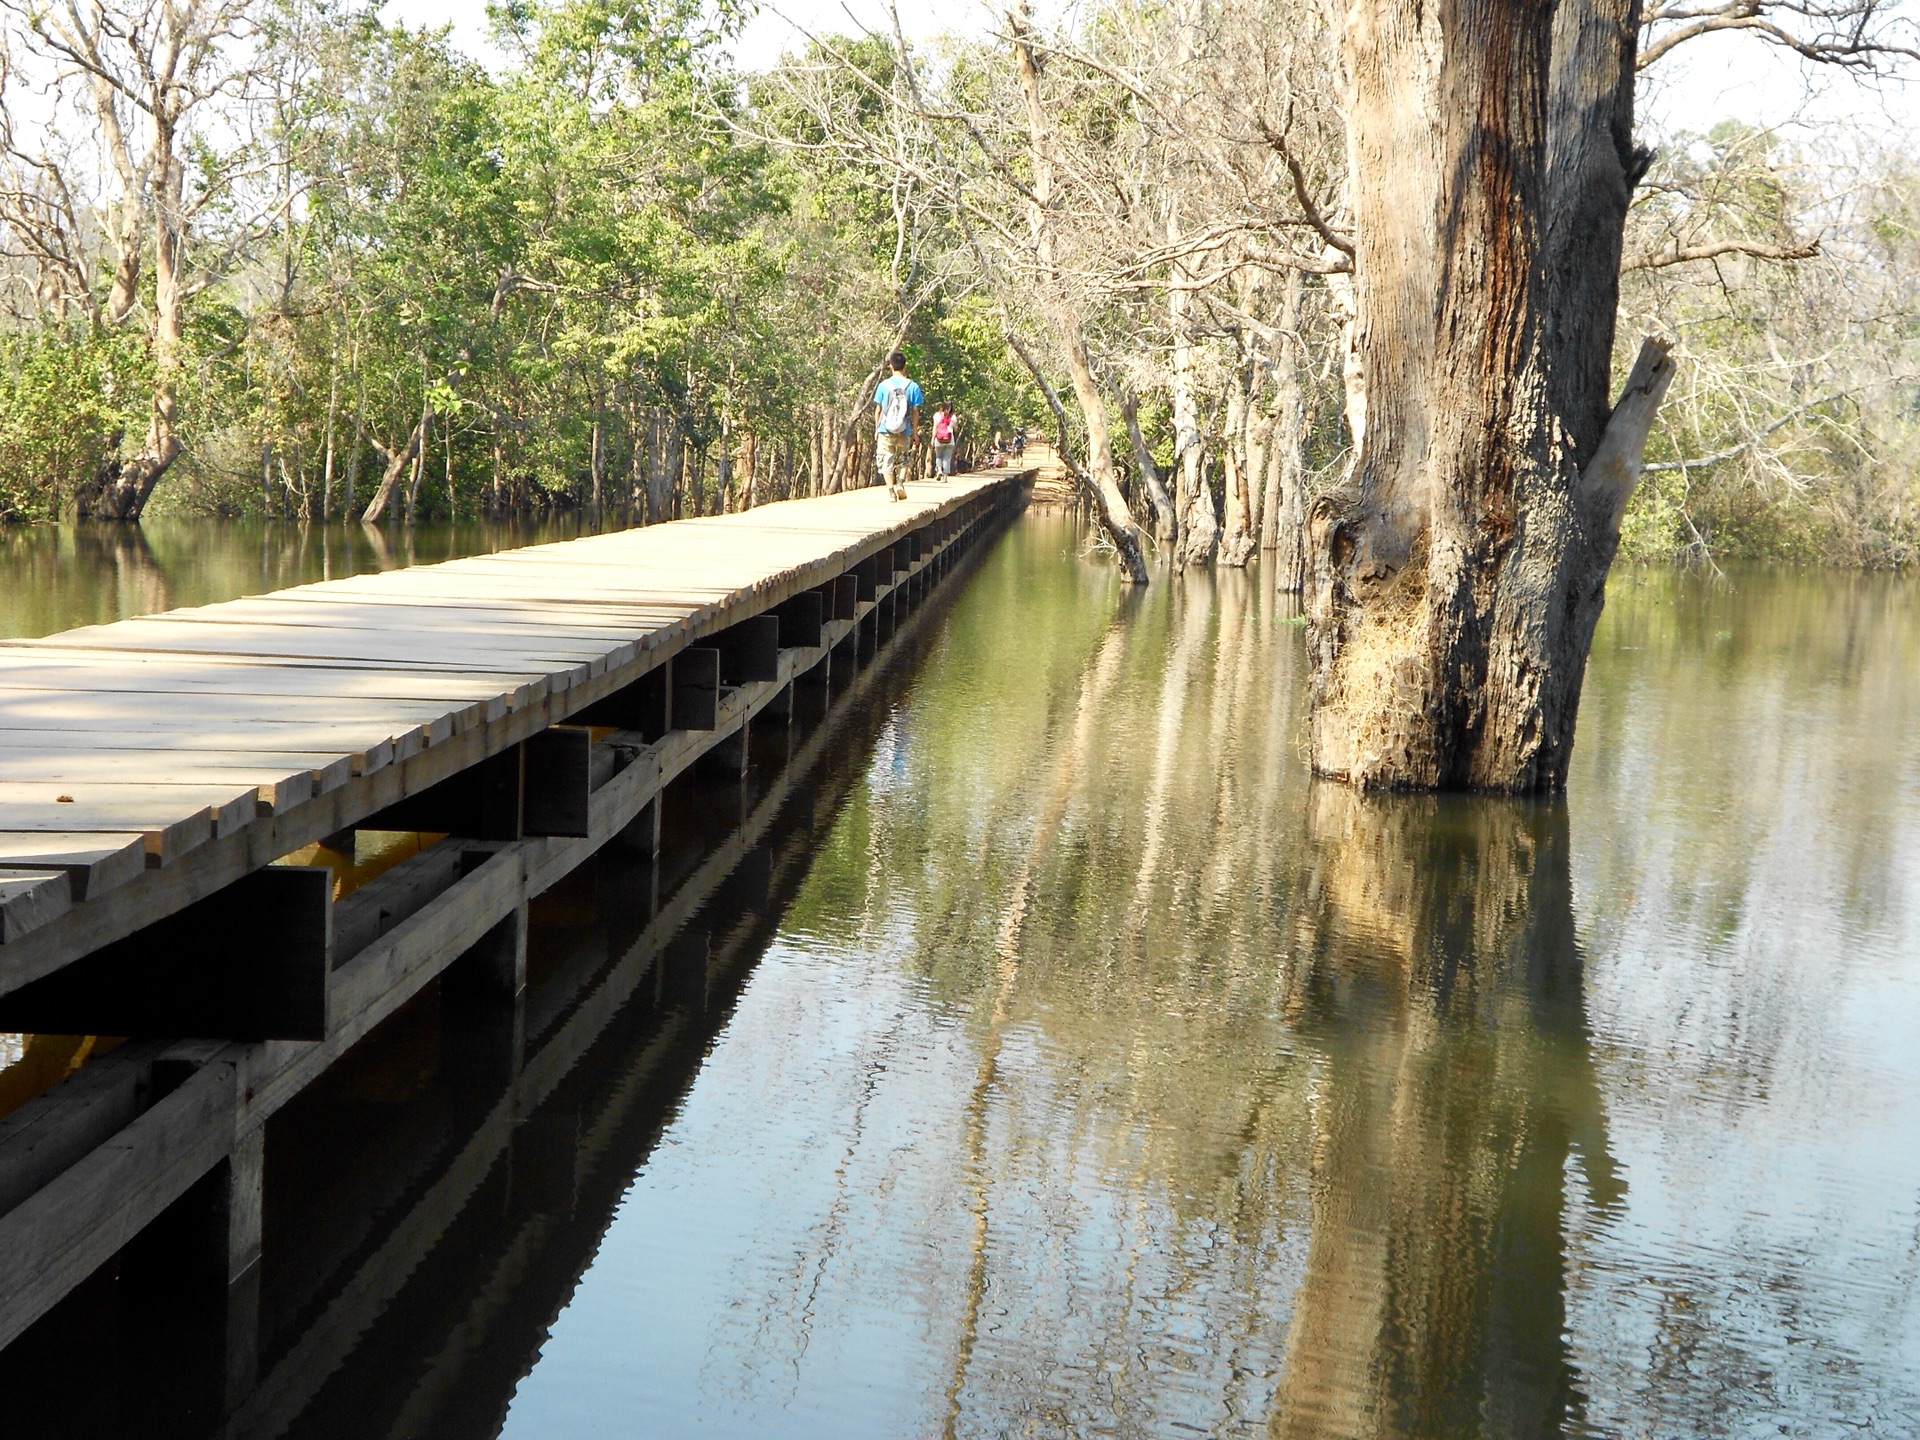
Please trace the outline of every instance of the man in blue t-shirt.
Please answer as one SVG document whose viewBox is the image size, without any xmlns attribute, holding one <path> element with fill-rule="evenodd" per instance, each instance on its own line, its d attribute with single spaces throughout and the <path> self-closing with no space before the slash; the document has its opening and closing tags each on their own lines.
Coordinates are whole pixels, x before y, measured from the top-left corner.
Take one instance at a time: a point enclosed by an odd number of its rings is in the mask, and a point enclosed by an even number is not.
<svg viewBox="0 0 1920 1440">
<path fill-rule="evenodd" d="M 905 484 L 910 464 L 916 421 L 924 399 L 920 386 L 905 375 L 907 362 L 904 354 L 896 349 L 888 358 L 889 375 L 881 381 L 874 394 L 876 413 L 876 460 L 881 480 L 894 500 L 907 499 Z"/>
</svg>

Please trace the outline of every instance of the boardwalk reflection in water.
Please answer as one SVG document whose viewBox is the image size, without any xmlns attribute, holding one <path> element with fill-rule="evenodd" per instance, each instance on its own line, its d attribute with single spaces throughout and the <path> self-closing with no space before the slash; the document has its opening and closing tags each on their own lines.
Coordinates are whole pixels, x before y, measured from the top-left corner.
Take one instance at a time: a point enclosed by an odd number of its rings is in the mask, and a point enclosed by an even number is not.
<svg viewBox="0 0 1920 1440">
<path fill-rule="evenodd" d="M 1574 795 L 1563 805 L 1363 796 L 1310 783 L 1299 758 L 1299 632 L 1248 576 L 1194 577 L 1123 597 L 1061 521 L 1032 516 L 995 550 L 812 766 L 788 771 L 716 857 L 682 844 L 656 874 L 609 855 L 536 913 L 533 986 L 519 1032 L 435 996 L 274 1124 L 258 1386 L 225 1424 L 183 1417 L 173 1433 L 243 1436 L 940 1435 L 1503 1436 L 1920 1432 L 1920 1326 L 1912 1235 L 1920 1158 L 1889 1138 L 1920 1133 L 1911 1040 L 1920 1022 L 1920 762 L 1890 739 L 1920 718 L 1920 623 L 1872 585 L 1837 601 L 1755 581 L 1743 601 L 1640 578 L 1613 600 L 1590 682 Z M 109 1275 L 6 1357 L 0 1384 L 36 1436 L 158 1430 L 160 1329 L 116 1318 Z M 1755 736 L 1775 781 L 1750 783 Z"/>
</svg>

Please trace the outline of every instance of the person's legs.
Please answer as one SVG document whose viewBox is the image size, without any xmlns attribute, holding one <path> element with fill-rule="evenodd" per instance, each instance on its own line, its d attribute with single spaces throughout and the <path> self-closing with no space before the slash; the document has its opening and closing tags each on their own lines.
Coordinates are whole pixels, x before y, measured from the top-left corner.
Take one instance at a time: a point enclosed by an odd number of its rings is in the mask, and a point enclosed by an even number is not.
<svg viewBox="0 0 1920 1440">
<path fill-rule="evenodd" d="M 877 457 L 883 482 L 887 485 L 891 498 L 901 500 L 906 498 L 905 486 L 906 470 L 911 458 L 909 439 L 903 435 L 882 434 L 878 438 Z"/>
</svg>

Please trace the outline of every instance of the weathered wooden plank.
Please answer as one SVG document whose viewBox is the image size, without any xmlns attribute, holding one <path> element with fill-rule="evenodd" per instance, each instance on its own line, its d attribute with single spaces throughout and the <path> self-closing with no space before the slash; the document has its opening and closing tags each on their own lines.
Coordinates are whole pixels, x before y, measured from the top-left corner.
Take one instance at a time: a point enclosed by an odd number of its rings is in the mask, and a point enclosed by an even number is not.
<svg viewBox="0 0 1920 1440">
<path fill-rule="evenodd" d="M 136 1118 L 147 1081 L 147 1070 L 164 1042 L 134 1042 L 94 1058 L 46 1092 L 0 1119 L 0 1216 L 8 1212 Z"/>
<path fill-rule="evenodd" d="M 0 869 L 0 944 L 5 944 L 22 936 L 64 913 L 71 903 L 71 887 L 66 871 Z"/>
<path fill-rule="evenodd" d="M 56 831 L 44 833 L 0 832 L 0 864 L 10 868 L 59 869 L 68 876 L 74 900 L 89 899 L 136 878 L 146 866 L 146 840 L 141 833 L 81 833 Z"/>
<path fill-rule="evenodd" d="M 74 784 L 149 782 L 165 777 L 167 783 L 255 785 L 260 803 L 276 814 L 301 801 L 337 788 L 349 781 L 354 769 L 349 755 L 212 753 L 200 748 L 118 750 L 78 746 L 24 748 L 10 735 L 0 745 L 0 782 L 36 783 L 58 789 Z"/>
<path fill-rule="evenodd" d="M 260 767 L 282 763 L 326 771 L 315 791 L 322 794 L 349 775 L 365 775 L 392 762 L 397 749 L 391 736 L 367 745 L 363 736 L 263 723 L 252 729 L 169 726 L 136 732 L 100 727 L 74 729 L 14 727 L 0 728 L 0 767 L 8 757 L 50 755 L 120 757 L 145 756 L 147 766 L 166 765 L 169 757 L 205 758 L 229 769 L 235 764 Z M 330 777 L 337 766 L 345 766 L 338 781 Z"/>
<path fill-rule="evenodd" d="M 211 1065 L 0 1218 L 0 1347 L 10 1343 L 30 1324 L 124 1246 L 147 1224 L 227 1155 L 233 1143 L 236 1074 L 232 1065 Z"/>
<path fill-rule="evenodd" d="M 330 994 L 332 872 L 324 867 L 272 866 L 262 869 L 126 939 L 110 944 L 56 973 L 0 996 L 0 1030 L 64 1034 L 179 1035 L 237 1040 L 317 1040 L 326 1036 Z"/>
<path fill-rule="evenodd" d="M 108 783 L 97 782 L 56 784 L 0 781 L 0 822 L 13 831 L 75 832 L 98 831 L 114 833 L 138 830 L 144 836 L 150 864 L 165 865 L 213 837 L 243 828 L 258 812 L 259 786 L 240 788 L 224 784 Z"/>
</svg>

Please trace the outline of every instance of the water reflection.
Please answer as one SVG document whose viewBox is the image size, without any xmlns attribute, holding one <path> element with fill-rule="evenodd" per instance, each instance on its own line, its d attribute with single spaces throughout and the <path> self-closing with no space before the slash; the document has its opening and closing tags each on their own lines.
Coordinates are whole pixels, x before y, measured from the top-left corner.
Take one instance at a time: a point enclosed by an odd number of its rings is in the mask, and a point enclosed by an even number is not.
<svg viewBox="0 0 1920 1440">
<path fill-rule="evenodd" d="M 1579 1382 L 1565 1339 L 1563 1213 L 1570 1154 L 1593 1205 L 1609 1210 L 1623 1199 L 1591 1055 L 1573 910 L 1566 807 L 1461 798 L 1368 797 L 1322 784 L 1308 802 L 1310 877 L 1302 902 L 1292 1009 L 1324 1058 L 1313 1098 L 1312 1241 L 1292 1320 L 1286 1371 L 1271 1433 L 1292 1436 L 1444 1435 L 1535 1436 L 1558 1434 L 1582 1412 Z"/>
<path fill-rule="evenodd" d="M 0 525 L 0 638 L 38 636 L 183 606 L 200 605 L 307 583 L 562 539 L 626 524 L 624 517 L 570 512 L 550 517 L 440 522 L 409 527 L 207 520 L 161 516 L 135 526 L 89 523 L 17 527 Z"/>
<path fill-rule="evenodd" d="M 262 1386 L 223 1427 L 227 1436 L 920 1435 L 1498 1436 L 1920 1433 L 1920 767 L 1920 624 L 1909 587 L 1784 574 L 1705 589 L 1686 577 L 1624 575 L 1602 625 L 1566 804 L 1359 796 L 1305 776 L 1296 617 L 1248 576 L 1195 577 L 1124 596 L 1062 522 L 1030 517 L 995 552 L 795 788 L 717 861 L 732 877 L 694 912 L 653 903 L 706 863 L 686 853 L 647 877 L 612 856 L 540 907 L 522 1040 L 435 1000 L 282 1118 L 270 1143 Z M 8 1354 L 0 1383 L 37 1424 L 29 1366 Z"/>
</svg>

